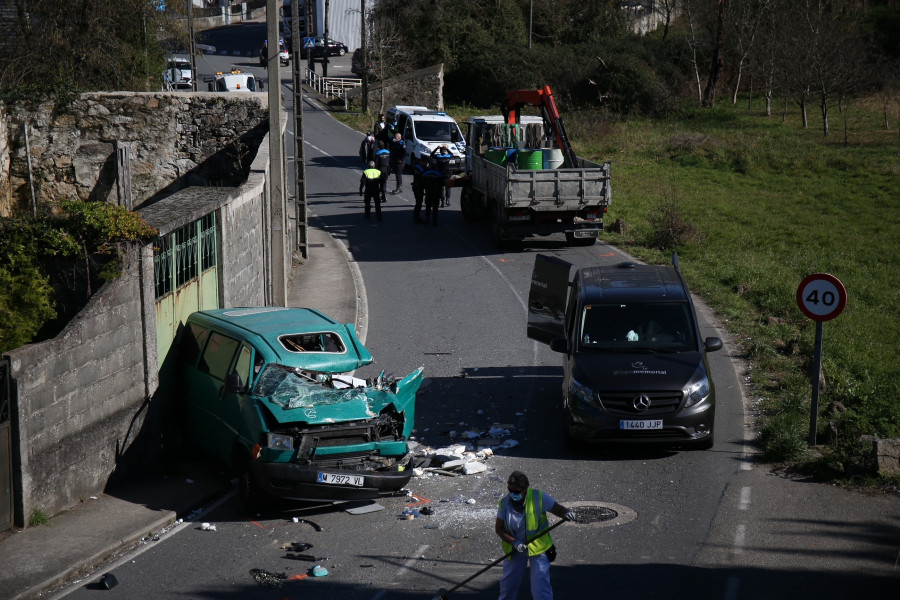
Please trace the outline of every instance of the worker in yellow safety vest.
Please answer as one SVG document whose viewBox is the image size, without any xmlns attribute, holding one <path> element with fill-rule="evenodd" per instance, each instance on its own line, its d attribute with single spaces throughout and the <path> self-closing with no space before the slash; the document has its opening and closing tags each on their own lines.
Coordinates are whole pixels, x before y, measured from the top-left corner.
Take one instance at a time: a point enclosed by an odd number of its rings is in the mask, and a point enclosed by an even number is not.
<svg viewBox="0 0 900 600">
<path fill-rule="evenodd" d="M 374 199 L 376 216 L 378 221 L 382 221 L 381 206 L 381 184 L 382 172 L 376 166 L 374 161 L 370 161 L 364 171 L 360 180 L 359 189 L 359 195 L 364 196 L 365 214 L 365 218 L 370 219 L 371 203 Z"/>
<path fill-rule="evenodd" d="M 499 600 L 515 600 L 526 568 L 530 568 L 530 579 L 533 600 L 552 600 L 553 594 L 549 574 L 550 563 L 555 559 L 556 550 L 549 532 L 535 538 L 536 534 L 549 528 L 546 511 L 569 521 L 575 521 L 575 514 L 543 492 L 530 488 L 527 476 L 519 471 L 513 471 L 508 480 L 508 494 L 500 500 L 494 531 L 500 537 L 504 553 L 514 552 L 504 561 Z"/>
</svg>

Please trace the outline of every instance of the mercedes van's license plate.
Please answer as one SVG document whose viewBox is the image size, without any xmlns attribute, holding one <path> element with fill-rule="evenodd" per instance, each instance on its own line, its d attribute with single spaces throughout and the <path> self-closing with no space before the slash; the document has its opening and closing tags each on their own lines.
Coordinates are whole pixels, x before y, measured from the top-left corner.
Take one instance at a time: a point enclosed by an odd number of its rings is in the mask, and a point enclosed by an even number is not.
<svg viewBox="0 0 900 600">
<path fill-rule="evenodd" d="M 659 420 L 620 420 L 620 429 L 625 430 L 658 430 L 663 428 L 663 422 L 660 418 Z"/>
<path fill-rule="evenodd" d="M 350 485 L 359 487 L 363 486 L 363 476 L 358 476 L 342 475 L 319 472 L 317 481 L 321 483 L 343 485 Z"/>
</svg>

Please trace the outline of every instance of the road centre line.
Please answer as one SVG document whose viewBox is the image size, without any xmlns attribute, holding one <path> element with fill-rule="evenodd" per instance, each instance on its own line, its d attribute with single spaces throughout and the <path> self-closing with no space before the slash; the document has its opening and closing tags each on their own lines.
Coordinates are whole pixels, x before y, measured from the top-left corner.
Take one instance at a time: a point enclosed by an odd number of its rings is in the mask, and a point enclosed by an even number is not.
<svg viewBox="0 0 900 600">
<path fill-rule="evenodd" d="M 739 524 L 736 528 L 732 552 L 734 554 L 739 554 L 743 553 L 746 530 L 746 526 L 743 524 Z"/>
<path fill-rule="evenodd" d="M 738 507 L 741 510 L 747 510 L 749 509 L 751 493 L 751 488 L 748 486 L 746 486 L 741 489 L 739 502 Z"/>
</svg>

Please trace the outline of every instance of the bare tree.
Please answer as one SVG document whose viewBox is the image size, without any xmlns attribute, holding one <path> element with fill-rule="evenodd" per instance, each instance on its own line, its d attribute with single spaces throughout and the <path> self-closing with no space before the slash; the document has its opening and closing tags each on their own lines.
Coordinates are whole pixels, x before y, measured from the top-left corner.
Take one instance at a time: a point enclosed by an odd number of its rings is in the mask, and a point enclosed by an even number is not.
<svg viewBox="0 0 900 600">
<path fill-rule="evenodd" d="M 737 103 L 743 72 L 749 57 L 754 50 L 758 32 L 762 23 L 767 19 L 767 15 L 771 7 L 771 0 L 732 0 L 731 10 L 729 12 L 729 20 L 733 34 L 731 38 L 734 42 L 734 50 L 736 57 L 736 76 L 732 100 L 733 105 Z"/>
<path fill-rule="evenodd" d="M 703 96 L 703 105 L 709 107 L 714 106 L 719 79 L 724 69 L 724 59 L 727 21 L 726 17 L 728 4 L 728 0 L 716 0 L 717 7 L 716 14 L 716 32 L 713 45 L 712 58 L 709 77 L 707 81 Z"/>
<path fill-rule="evenodd" d="M 684 4 L 685 12 L 689 28 L 690 36 L 688 39 L 692 57 L 692 62 L 697 90 L 697 97 L 698 105 L 702 105 L 703 98 L 701 78 L 699 69 L 698 54 L 699 42 L 696 29 L 695 16 L 695 8 L 692 0 L 685 0 Z"/>
</svg>

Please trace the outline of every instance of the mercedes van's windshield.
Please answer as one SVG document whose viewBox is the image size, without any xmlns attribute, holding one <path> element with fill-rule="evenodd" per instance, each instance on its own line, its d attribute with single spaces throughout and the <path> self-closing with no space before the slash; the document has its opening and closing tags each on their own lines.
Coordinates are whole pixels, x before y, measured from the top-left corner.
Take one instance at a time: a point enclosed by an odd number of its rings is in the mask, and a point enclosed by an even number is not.
<svg viewBox="0 0 900 600">
<path fill-rule="evenodd" d="M 579 344 L 582 349 L 609 351 L 638 352 L 681 352 L 697 350 L 696 337 L 690 313 L 690 306 L 686 303 L 644 303 L 622 304 L 592 304 L 584 307 L 578 332 Z"/>
<path fill-rule="evenodd" d="M 414 123 L 416 139 L 432 142 L 449 142 L 456 143 L 462 139 L 458 126 L 455 122 L 439 121 L 417 121 Z"/>
</svg>

